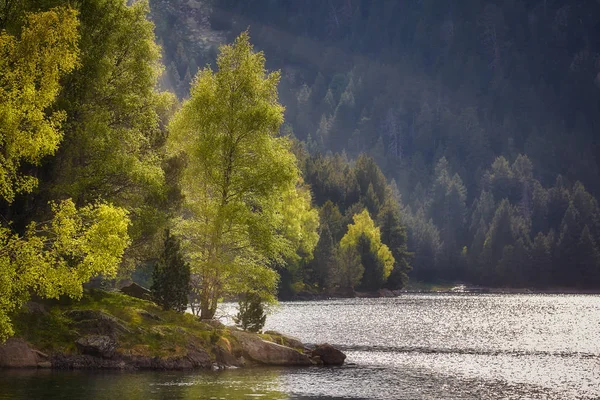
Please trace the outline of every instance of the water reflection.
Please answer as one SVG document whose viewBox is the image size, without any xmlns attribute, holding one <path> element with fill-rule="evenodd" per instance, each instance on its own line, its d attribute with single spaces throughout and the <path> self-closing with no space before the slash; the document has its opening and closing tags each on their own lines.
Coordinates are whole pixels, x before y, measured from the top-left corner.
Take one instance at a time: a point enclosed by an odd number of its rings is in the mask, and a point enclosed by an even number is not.
<svg viewBox="0 0 600 400">
<path fill-rule="evenodd" d="M 288 399 L 287 395 L 280 391 L 280 370 L 263 368 L 255 370 L 235 370 L 215 372 L 186 373 L 182 372 L 105 372 L 26 370 L 5 370 L 0 372 L 0 399 L 69 399 L 108 400 L 129 399 L 133 400 L 214 399 L 245 399 L 258 398 L 268 400 Z"/>
</svg>

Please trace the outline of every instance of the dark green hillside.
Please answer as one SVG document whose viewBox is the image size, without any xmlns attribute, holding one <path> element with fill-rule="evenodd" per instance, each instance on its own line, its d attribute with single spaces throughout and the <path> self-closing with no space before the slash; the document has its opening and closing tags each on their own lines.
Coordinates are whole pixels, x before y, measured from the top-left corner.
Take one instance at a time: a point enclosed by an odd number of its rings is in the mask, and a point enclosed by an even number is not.
<svg viewBox="0 0 600 400">
<path fill-rule="evenodd" d="M 460 280 L 491 285 L 528 286 L 599 286 L 598 245 L 600 241 L 599 216 L 596 198 L 600 193 L 600 22 L 600 4 L 595 1 L 417 1 L 377 1 L 343 0 L 319 1 L 216 0 L 193 2 L 203 5 L 204 29 L 229 38 L 249 27 L 254 41 L 267 55 L 269 68 L 282 70 L 281 97 L 286 109 L 286 130 L 304 142 L 311 155 L 344 151 L 350 160 L 365 152 L 373 157 L 387 178 L 395 181 L 403 206 L 403 220 L 408 229 L 409 249 L 414 253 L 412 278 L 428 280 Z M 181 71 L 212 60 L 210 48 L 199 46 L 184 32 L 179 36 L 171 31 L 165 42 L 167 58 Z M 155 19 L 171 18 L 188 27 L 179 12 L 189 6 L 175 1 L 167 12 L 162 1 L 154 0 Z M 177 45 L 178 54 L 193 55 L 194 63 L 170 55 Z M 496 225 L 506 221 L 505 230 Z"/>
</svg>

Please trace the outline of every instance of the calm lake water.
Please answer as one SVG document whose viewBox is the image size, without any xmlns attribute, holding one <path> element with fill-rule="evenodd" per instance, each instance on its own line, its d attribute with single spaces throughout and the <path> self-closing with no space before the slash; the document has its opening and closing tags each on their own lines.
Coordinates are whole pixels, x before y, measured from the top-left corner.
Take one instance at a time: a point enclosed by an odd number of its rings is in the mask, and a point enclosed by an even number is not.
<svg viewBox="0 0 600 400">
<path fill-rule="evenodd" d="M 156 372 L 146 373 L 106 373 L 34 371 L 0 371 L 0 399 L 253 399 L 514 399 L 600 399 L 600 296 L 582 295 L 408 295 L 387 299 L 359 299 L 282 303 L 268 319 L 266 329 L 273 329 L 296 336 L 308 343 L 329 342 L 347 351 L 349 365 L 337 368 L 270 368 L 189 373 Z M 232 305 L 224 305 L 222 312 L 232 314 Z"/>
</svg>

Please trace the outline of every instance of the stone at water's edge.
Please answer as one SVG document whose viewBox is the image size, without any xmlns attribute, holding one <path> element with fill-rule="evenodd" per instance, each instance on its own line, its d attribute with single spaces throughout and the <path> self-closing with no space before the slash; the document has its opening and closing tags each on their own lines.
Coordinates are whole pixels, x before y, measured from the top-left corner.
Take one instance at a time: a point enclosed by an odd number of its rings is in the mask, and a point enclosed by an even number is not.
<svg viewBox="0 0 600 400">
<path fill-rule="evenodd" d="M 266 341 L 255 335 L 246 332 L 238 331 L 231 331 L 232 334 L 242 347 L 244 358 L 259 364 L 282 366 L 307 366 L 313 364 L 310 357 L 291 348 Z"/>
<path fill-rule="evenodd" d="M 312 352 L 311 355 L 314 357 L 319 357 L 324 365 L 342 365 L 346 359 L 346 355 L 339 350 L 330 345 L 326 343 L 317 346 Z"/>
<path fill-rule="evenodd" d="M 9 338 L 4 344 L 0 345 L 0 367 L 5 368 L 33 368 L 37 367 L 39 361 L 38 356 L 23 339 L 17 338 Z"/>
<path fill-rule="evenodd" d="M 297 349 L 304 349 L 304 344 L 297 338 L 291 336 L 285 335 L 279 332 L 270 330 L 268 331 L 263 332 L 268 335 L 272 335 L 279 339 L 281 343 L 278 343 L 285 346 Z"/>
<path fill-rule="evenodd" d="M 111 338 L 111 337 L 103 335 L 90 335 L 77 339 L 76 344 L 77 348 L 84 354 L 106 358 L 110 358 L 114 355 L 117 345 L 116 341 Z"/>
</svg>

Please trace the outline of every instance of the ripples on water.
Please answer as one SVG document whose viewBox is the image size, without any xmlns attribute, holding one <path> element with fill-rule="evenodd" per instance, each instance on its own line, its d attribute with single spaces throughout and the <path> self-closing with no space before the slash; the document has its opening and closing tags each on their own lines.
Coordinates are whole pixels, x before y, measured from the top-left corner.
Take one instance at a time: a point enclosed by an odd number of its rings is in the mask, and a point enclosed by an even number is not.
<svg viewBox="0 0 600 400">
<path fill-rule="evenodd" d="M 356 395 L 372 398 L 558 398 L 600 398 L 600 296 L 518 295 L 405 295 L 397 298 L 336 300 L 321 302 L 286 303 L 268 321 L 268 327 L 295 335 L 308 342 L 328 342 L 346 349 L 349 361 L 366 370 L 361 383 L 356 385 Z"/>
<path fill-rule="evenodd" d="M 393 299 L 357 299 L 308 302 L 282 303 L 268 319 L 266 329 L 273 329 L 296 336 L 308 343 L 327 342 L 345 349 L 350 365 L 338 368 L 261 369 L 189 374 L 167 373 L 113 374 L 0 372 L 0 398 L 123 399 L 252 399 L 358 398 L 376 399 L 600 399 L 600 296 L 508 295 L 404 295 Z M 233 314 L 232 304 L 222 307 L 222 313 Z"/>
</svg>

